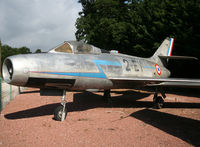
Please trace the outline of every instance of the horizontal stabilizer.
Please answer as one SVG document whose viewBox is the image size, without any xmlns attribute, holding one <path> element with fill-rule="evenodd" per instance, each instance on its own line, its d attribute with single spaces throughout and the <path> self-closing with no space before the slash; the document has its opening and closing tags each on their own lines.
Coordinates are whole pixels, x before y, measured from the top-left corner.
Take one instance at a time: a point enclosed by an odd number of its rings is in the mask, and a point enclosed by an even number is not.
<svg viewBox="0 0 200 147">
<path fill-rule="evenodd" d="M 164 59 L 171 59 L 184 60 L 198 60 L 198 58 L 189 56 L 159 56 L 159 58 Z"/>
</svg>

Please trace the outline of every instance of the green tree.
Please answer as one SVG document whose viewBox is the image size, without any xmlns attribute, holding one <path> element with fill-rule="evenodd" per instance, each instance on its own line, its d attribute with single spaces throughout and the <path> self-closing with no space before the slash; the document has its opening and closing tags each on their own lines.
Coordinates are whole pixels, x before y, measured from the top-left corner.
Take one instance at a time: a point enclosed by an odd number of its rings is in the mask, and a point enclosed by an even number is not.
<svg viewBox="0 0 200 147">
<path fill-rule="evenodd" d="M 29 48 L 25 47 L 20 47 L 22 48 L 17 48 L 18 55 L 19 54 L 26 54 L 31 53 Z"/>
<path fill-rule="evenodd" d="M 198 49 L 200 46 L 198 42 L 200 38 L 199 34 L 200 32 L 199 28 L 200 26 L 200 1 L 192 0 L 189 1 L 185 0 L 180 1 L 172 0 L 146 0 L 141 3 L 138 12 L 142 20 L 141 24 L 147 28 L 141 32 L 144 36 L 139 40 L 143 41 L 143 48 L 152 47 L 154 52 L 155 50 L 163 39 L 167 36 L 175 38 L 175 46 L 174 54 L 183 55 L 191 55 L 193 56 L 200 55 L 200 50 Z"/>
<path fill-rule="evenodd" d="M 2 45 L 2 51 L 1 49 L 2 53 L 1 60 L 2 64 L 3 62 L 4 61 L 6 57 L 19 54 L 26 54 L 31 53 L 29 48 L 25 47 L 17 48 L 13 48 L 8 45 Z"/>
<path fill-rule="evenodd" d="M 77 19 L 76 25 L 77 29 L 76 36 L 78 40 L 83 40 L 93 44 L 99 47 L 107 49 L 117 49 L 122 50 L 126 49 L 126 46 L 129 41 L 127 34 L 129 32 L 129 28 L 130 24 L 125 21 L 124 19 L 128 11 L 127 6 L 127 5 L 124 0 L 118 1 L 120 0 L 97 0 L 94 2 L 90 2 L 84 3 L 83 12 L 79 13 L 81 17 Z"/>
<path fill-rule="evenodd" d="M 200 57 L 200 44 L 197 42 L 200 38 L 200 0 L 153 0 L 98 0 L 94 1 L 88 0 L 80 0 L 83 6 L 83 10 L 79 14 L 81 16 L 77 19 L 76 24 L 77 29 L 76 36 L 77 40 L 83 40 L 96 46 L 110 50 L 115 48 L 121 52 L 139 56 L 147 57 L 152 55 L 153 53 L 158 47 L 163 40 L 167 37 L 175 37 L 175 43 L 174 50 L 173 54 L 182 55 L 189 55 L 193 56 Z"/>
<path fill-rule="evenodd" d="M 37 53 L 41 53 L 42 52 L 41 49 L 38 49 L 34 52 Z"/>
</svg>

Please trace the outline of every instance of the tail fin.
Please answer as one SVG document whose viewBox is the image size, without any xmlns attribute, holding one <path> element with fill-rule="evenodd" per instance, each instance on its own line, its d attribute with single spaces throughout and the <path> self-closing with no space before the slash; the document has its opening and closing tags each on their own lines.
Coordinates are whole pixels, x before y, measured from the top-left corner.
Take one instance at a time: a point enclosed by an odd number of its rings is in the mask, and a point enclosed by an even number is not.
<svg viewBox="0 0 200 147">
<path fill-rule="evenodd" d="M 166 38 L 162 43 L 155 53 L 154 53 L 153 57 L 162 56 L 171 56 L 172 51 L 174 42 L 174 38 Z"/>
<path fill-rule="evenodd" d="M 166 66 L 168 60 L 170 59 L 185 60 L 198 60 L 199 62 L 199 59 L 195 57 L 185 56 L 171 56 L 172 51 L 174 42 L 174 38 L 166 38 L 154 54 L 150 59 L 157 63 L 157 64 L 161 65 Z"/>
<path fill-rule="evenodd" d="M 171 56 L 174 42 L 174 38 L 169 38 L 167 37 L 162 43 L 160 46 L 151 58 L 153 60 L 159 64 L 163 64 L 164 63 L 160 60 L 159 56 Z"/>
</svg>

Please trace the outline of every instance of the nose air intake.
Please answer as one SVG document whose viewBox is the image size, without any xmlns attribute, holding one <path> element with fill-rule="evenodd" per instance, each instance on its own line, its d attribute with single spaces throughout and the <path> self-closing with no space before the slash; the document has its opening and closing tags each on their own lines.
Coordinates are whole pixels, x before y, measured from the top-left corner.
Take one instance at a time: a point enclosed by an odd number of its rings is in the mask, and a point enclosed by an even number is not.
<svg viewBox="0 0 200 147">
<path fill-rule="evenodd" d="M 28 72 L 24 72 L 27 67 L 26 63 L 29 61 L 23 58 L 25 57 L 22 55 L 14 55 L 16 56 L 11 56 L 5 59 L 4 64 L 3 62 L 2 72 L 3 78 L 6 83 L 18 86 L 25 86 L 26 82 L 27 83 L 29 76 Z"/>
<path fill-rule="evenodd" d="M 12 81 L 14 69 L 13 71 L 13 65 L 10 59 L 6 59 L 4 62 L 3 67 L 3 74 L 2 72 L 4 80 L 8 83 L 10 83 Z"/>
</svg>

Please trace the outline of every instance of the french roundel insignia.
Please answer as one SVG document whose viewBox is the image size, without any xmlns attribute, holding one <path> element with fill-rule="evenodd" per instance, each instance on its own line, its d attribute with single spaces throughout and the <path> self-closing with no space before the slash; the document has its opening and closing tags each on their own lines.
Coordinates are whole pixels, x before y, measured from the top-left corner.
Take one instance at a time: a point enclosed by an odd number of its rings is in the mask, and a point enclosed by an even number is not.
<svg viewBox="0 0 200 147">
<path fill-rule="evenodd" d="M 160 76 L 161 74 L 161 69 L 158 64 L 155 64 L 155 68 L 158 75 Z"/>
</svg>

